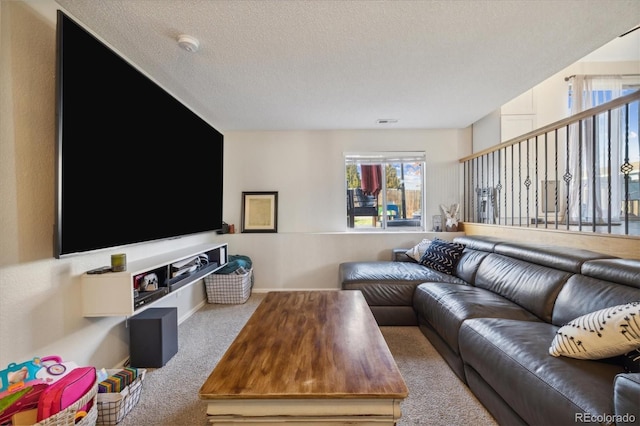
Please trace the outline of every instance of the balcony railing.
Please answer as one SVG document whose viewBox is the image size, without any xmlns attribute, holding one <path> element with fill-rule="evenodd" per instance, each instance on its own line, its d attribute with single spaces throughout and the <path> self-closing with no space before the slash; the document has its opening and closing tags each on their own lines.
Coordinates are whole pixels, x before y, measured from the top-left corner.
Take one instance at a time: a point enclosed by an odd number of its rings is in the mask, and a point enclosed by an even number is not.
<svg viewBox="0 0 640 426">
<path fill-rule="evenodd" d="M 640 235 L 640 189 L 638 153 L 640 149 L 638 133 L 640 90 L 603 104 L 462 159 L 464 174 L 464 210 L 462 216 L 463 222 L 498 224 L 508 226 L 529 227 L 631 235 Z"/>
</svg>

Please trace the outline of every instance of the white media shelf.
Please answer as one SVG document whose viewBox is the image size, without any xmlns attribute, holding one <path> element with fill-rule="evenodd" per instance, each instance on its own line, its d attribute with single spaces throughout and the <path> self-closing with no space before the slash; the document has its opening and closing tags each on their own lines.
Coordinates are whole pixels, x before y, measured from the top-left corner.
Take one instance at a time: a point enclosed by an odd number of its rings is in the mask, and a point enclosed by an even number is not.
<svg viewBox="0 0 640 426">
<path fill-rule="evenodd" d="M 128 262 L 126 271 L 120 272 L 111 272 L 100 274 L 83 274 L 81 286 L 83 317 L 131 316 L 142 311 L 172 292 L 194 283 L 211 274 L 225 265 L 228 259 L 227 243 L 223 244 L 202 244 L 139 260 Z M 171 267 L 174 263 L 203 254 L 208 257 L 209 263 L 188 274 L 171 279 Z M 141 292 L 138 298 L 134 297 L 135 283 L 140 277 L 154 272 L 158 277 L 159 288 L 155 294 L 145 293 Z"/>
</svg>

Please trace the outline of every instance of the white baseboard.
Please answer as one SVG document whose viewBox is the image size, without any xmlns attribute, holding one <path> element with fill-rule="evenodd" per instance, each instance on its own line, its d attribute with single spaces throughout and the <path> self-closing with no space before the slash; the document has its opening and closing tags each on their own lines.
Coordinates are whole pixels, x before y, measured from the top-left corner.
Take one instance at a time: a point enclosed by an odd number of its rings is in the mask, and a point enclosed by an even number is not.
<svg viewBox="0 0 640 426">
<path fill-rule="evenodd" d="M 203 299 L 201 302 L 196 305 L 182 316 L 178 319 L 178 325 L 179 325 L 185 321 L 190 317 L 193 315 L 206 304 L 206 299 Z"/>
</svg>

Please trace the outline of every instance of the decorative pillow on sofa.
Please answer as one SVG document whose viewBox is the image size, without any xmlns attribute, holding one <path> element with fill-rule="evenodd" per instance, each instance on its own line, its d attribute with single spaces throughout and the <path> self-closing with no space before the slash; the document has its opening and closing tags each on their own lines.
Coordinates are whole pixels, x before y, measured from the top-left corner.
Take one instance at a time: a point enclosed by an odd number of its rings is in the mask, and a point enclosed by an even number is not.
<svg viewBox="0 0 640 426">
<path fill-rule="evenodd" d="M 607 308 L 581 316 L 569 322 L 558 330 L 549 349 L 549 353 L 554 356 L 565 356 L 580 359 L 600 359 L 618 356 L 640 347 L 640 301 Z"/>
<path fill-rule="evenodd" d="M 462 255 L 465 245 L 438 239 L 434 239 L 425 251 L 420 261 L 421 264 L 437 271 L 450 275 L 453 273 L 458 262 Z"/>
<path fill-rule="evenodd" d="M 625 372 L 630 373 L 640 373 L 640 347 L 627 353 L 622 356 L 623 361 L 623 365 L 625 369 Z"/>
<path fill-rule="evenodd" d="M 431 244 L 432 240 L 427 239 L 423 239 L 422 241 L 412 248 L 408 250 L 405 254 L 409 257 L 420 263 L 421 259 L 429 245 Z"/>
</svg>

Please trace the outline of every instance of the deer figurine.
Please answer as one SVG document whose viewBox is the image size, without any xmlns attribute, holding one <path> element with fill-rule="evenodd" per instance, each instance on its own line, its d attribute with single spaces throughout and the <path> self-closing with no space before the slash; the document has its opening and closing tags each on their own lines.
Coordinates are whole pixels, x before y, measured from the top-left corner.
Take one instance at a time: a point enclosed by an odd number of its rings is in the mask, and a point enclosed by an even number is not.
<svg viewBox="0 0 640 426">
<path fill-rule="evenodd" d="M 456 232 L 458 225 L 458 220 L 457 216 L 459 208 L 459 204 L 457 202 L 456 204 L 452 204 L 450 208 L 447 208 L 445 205 L 441 204 L 440 207 L 446 219 L 445 226 L 445 230 L 448 232 Z"/>
</svg>

